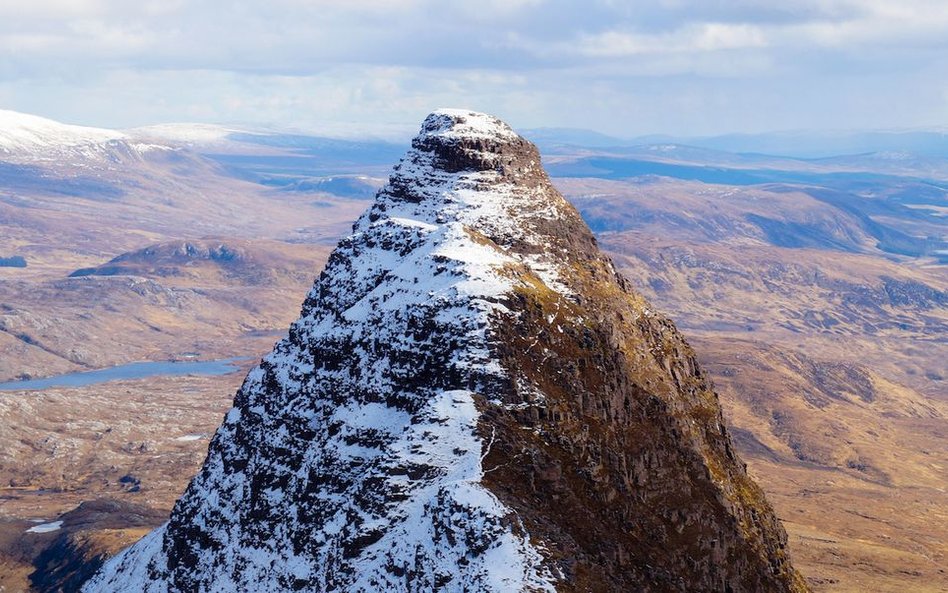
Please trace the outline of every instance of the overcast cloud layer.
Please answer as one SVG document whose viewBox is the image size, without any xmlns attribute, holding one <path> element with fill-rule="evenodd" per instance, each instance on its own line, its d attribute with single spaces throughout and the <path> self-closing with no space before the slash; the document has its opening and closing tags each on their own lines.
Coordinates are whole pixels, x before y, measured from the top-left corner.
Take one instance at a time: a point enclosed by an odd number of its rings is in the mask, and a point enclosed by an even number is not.
<svg viewBox="0 0 948 593">
<path fill-rule="evenodd" d="M 375 128 L 383 135 L 415 128 L 424 115 L 438 106 L 460 106 L 496 113 L 520 128 L 546 126 L 585 127 L 620 136 L 660 133 L 693 135 L 790 129 L 870 129 L 948 125 L 948 3 L 944 0 L 680 0 L 567 2 L 555 0 L 352 0 L 333 2 L 322 0 L 215 1 L 211 0 L 0 0 L 0 106 L 73 122 L 117 128 L 169 121 L 242 122 L 336 132 Z"/>
</svg>

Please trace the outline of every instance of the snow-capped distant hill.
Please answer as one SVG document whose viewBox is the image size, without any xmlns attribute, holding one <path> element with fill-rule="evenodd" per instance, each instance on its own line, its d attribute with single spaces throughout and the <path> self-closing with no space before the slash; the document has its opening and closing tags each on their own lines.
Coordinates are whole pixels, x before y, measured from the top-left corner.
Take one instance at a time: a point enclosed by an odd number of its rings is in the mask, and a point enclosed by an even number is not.
<svg viewBox="0 0 948 593">
<path fill-rule="evenodd" d="M 8 110 L 0 110 L 0 150 L 7 152 L 47 149 L 64 146 L 76 146 L 105 143 L 115 140 L 122 140 L 127 137 L 123 134 L 113 130 L 64 124 L 50 119 Z"/>
<path fill-rule="evenodd" d="M 194 145 L 199 146 L 225 143 L 232 134 L 252 134 L 253 132 L 239 128 L 211 124 L 189 123 L 167 123 L 128 129 L 126 133 L 136 138 L 157 140 L 179 145 Z"/>
<path fill-rule="evenodd" d="M 170 146 L 149 142 L 122 132 L 106 129 L 65 124 L 50 119 L 8 110 L 0 110 L 0 160 L 21 163 L 54 161 L 63 164 L 83 164 L 92 161 L 119 161 L 157 150 L 172 150 Z"/>
</svg>

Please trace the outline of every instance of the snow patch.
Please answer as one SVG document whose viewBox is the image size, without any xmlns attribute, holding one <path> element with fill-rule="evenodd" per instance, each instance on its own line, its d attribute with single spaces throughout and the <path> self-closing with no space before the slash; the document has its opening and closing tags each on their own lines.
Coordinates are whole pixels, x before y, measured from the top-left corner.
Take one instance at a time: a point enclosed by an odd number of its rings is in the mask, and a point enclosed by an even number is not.
<svg viewBox="0 0 948 593">
<path fill-rule="evenodd" d="M 428 119 L 434 124 L 423 129 L 421 137 L 436 135 L 446 138 L 461 139 L 483 138 L 497 140 L 516 140 L 520 136 L 505 123 L 494 116 L 469 110 L 450 108 L 442 108 L 433 112 Z"/>
<path fill-rule="evenodd" d="M 40 524 L 30 528 L 26 530 L 26 533 L 36 533 L 38 534 L 54 532 L 60 530 L 63 524 L 63 520 L 58 520 L 52 522 Z"/>
</svg>

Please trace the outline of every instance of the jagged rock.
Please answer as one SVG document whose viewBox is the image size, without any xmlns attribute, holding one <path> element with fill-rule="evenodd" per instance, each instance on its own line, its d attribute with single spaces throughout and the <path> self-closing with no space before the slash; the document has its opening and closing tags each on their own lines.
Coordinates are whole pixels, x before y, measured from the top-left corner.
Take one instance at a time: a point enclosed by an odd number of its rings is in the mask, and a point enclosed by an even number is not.
<svg viewBox="0 0 948 593">
<path fill-rule="evenodd" d="M 286 338 L 248 375 L 211 446 L 204 466 L 177 504 L 168 523 L 107 563 L 83 591 L 404 591 L 804 591 L 805 584 L 789 563 L 784 530 L 733 450 L 714 391 L 682 336 L 619 276 L 576 211 L 550 185 L 535 147 L 494 117 L 464 111 L 433 112 L 373 204 L 333 253 Z"/>
<path fill-rule="evenodd" d="M 222 266 L 251 268 L 262 266 L 247 256 L 244 249 L 238 248 L 219 242 L 206 241 L 172 241 L 158 244 L 118 256 L 101 266 L 77 269 L 68 276 L 73 277 L 127 275 L 139 275 L 172 276 L 180 273 L 180 267 L 198 262 L 212 262 Z"/>
</svg>

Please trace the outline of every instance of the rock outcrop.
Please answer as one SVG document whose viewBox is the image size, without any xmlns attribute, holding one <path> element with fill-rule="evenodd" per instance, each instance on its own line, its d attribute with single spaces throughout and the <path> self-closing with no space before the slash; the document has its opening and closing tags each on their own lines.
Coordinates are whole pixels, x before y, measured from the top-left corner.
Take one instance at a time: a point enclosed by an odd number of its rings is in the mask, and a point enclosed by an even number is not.
<svg viewBox="0 0 948 593">
<path fill-rule="evenodd" d="M 578 214 L 549 183 L 536 148 L 494 117 L 464 111 L 442 110 L 430 115 L 386 186 L 330 258 L 287 336 L 247 377 L 209 449 L 207 461 L 176 506 L 168 523 L 107 563 L 83 591 L 288 591 L 345 592 L 394 591 L 804 591 L 805 584 L 789 563 L 784 530 L 733 450 L 713 389 L 682 336 L 617 274 Z"/>
<path fill-rule="evenodd" d="M 163 277 L 182 275 L 182 269 L 195 265 L 210 264 L 231 272 L 235 275 L 252 276 L 265 276 L 265 266 L 249 255 L 243 246 L 227 244 L 219 241 L 203 240 L 169 241 L 119 255 L 103 265 L 78 269 L 70 273 L 70 277 L 127 275 L 137 275 L 149 277 Z"/>
</svg>

